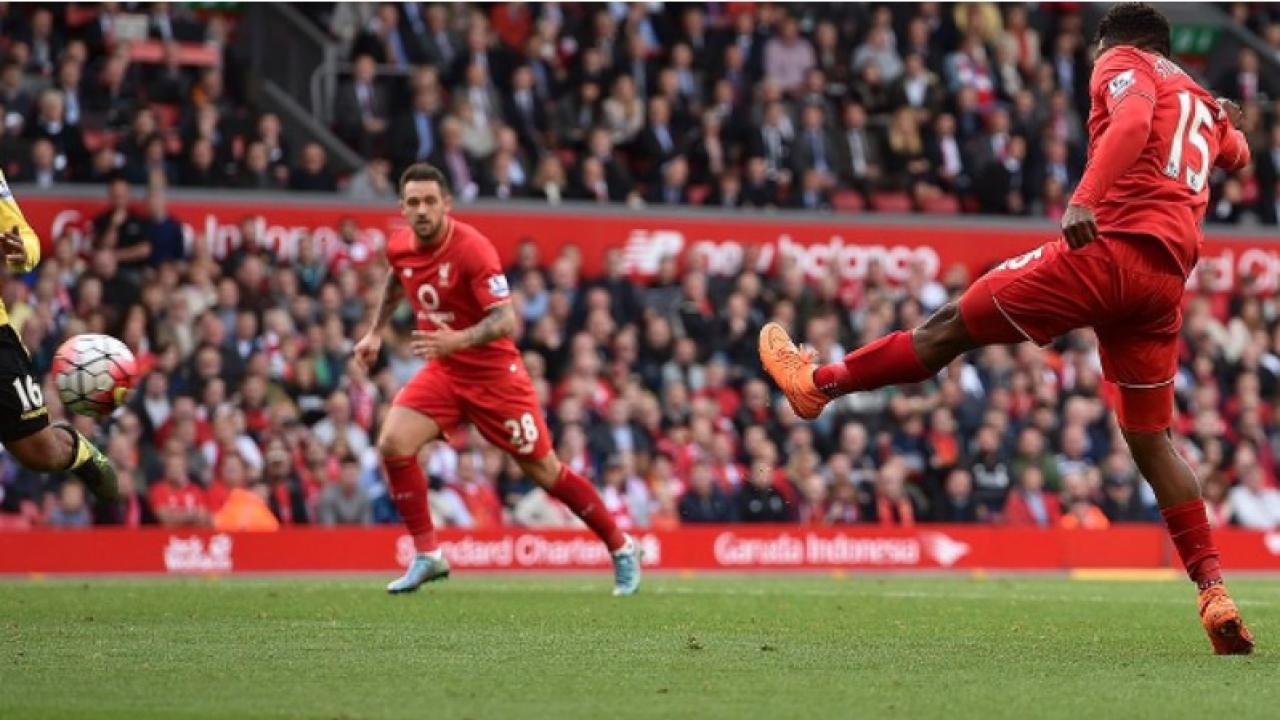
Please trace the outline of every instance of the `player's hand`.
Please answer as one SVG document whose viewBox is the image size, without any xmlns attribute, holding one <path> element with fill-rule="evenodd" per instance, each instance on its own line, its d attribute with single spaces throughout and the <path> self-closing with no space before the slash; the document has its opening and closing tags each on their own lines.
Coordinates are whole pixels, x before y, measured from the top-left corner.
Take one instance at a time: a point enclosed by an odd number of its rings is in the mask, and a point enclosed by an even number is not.
<svg viewBox="0 0 1280 720">
<path fill-rule="evenodd" d="M 1235 128 L 1239 129 L 1243 123 L 1243 112 L 1239 105 L 1235 102 L 1229 99 L 1219 97 L 1217 102 L 1223 112 Z"/>
<path fill-rule="evenodd" d="M 1072 249 L 1079 249 L 1089 244 L 1095 240 L 1099 233 L 1094 214 L 1090 208 L 1081 205 L 1069 204 L 1063 216 L 1062 221 L 1063 236 Z"/>
<path fill-rule="evenodd" d="M 368 333 L 356 344 L 353 350 L 354 362 L 367 372 L 373 365 L 376 361 L 380 351 L 382 343 L 382 337 L 375 333 Z"/>
<path fill-rule="evenodd" d="M 5 266 L 10 267 L 21 267 L 26 265 L 28 259 L 26 246 L 21 237 L 19 228 L 15 226 L 9 230 L 0 233 L 0 243 L 3 247 Z"/>
<path fill-rule="evenodd" d="M 411 347 L 414 355 L 431 360 L 442 358 L 452 354 L 466 347 L 465 333 L 448 329 L 429 332 L 416 329 L 412 334 Z"/>
</svg>

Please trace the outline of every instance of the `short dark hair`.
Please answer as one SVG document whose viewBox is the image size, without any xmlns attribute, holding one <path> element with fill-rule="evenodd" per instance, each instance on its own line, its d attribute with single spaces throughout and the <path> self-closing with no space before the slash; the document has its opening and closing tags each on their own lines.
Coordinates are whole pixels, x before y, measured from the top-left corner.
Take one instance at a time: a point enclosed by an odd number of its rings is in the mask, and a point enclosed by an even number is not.
<svg viewBox="0 0 1280 720">
<path fill-rule="evenodd" d="M 1096 40 L 1107 46 L 1128 45 L 1157 52 L 1167 57 L 1171 55 L 1171 29 L 1168 20 L 1154 8 L 1144 3 L 1131 2 L 1115 4 L 1107 13 L 1098 26 Z"/>
<path fill-rule="evenodd" d="M 408 182 L 415 181 L 432 181 L 437 182 L 445 195 L 452 194 L 447 177 L 439 169 L 428 163 L 419 162 L 411 165 L 405 169 L 400 178 L 398 188 L 401 196 Z"/>
</svg>

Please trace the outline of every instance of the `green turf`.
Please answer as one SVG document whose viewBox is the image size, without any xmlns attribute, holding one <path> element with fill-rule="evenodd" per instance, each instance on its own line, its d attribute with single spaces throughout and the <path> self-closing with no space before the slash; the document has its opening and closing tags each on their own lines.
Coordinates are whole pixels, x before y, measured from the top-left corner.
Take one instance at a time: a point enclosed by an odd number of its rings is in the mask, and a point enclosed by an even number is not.
<svg viewBox="0 0 1280 720">
<path fill-rule="evenodd" d="M 641 596 L 625 600 L 610 598 L 605 576 L 462 577 L 414 595 L 388 597 L 376 579 L 0 582 L 0 718 L 477 718 L 752 717 L 1043 718 L 1280 718 L 1280 582 L 1239 580 L 1232 586 L 1262 646 L 1251 658 L 1214 658 L 1196 620 L 1191 589 L 1184 583 L 1093 583 L 1051 579 L 748 577 L 650 577 Z"/>
</svg>

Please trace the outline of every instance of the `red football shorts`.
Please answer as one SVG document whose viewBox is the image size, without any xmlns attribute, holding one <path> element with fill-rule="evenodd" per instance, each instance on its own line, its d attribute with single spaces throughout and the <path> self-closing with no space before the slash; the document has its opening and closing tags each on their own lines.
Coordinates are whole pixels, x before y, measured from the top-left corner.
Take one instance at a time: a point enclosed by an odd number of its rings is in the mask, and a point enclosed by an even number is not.
<svg viewBox="0 0 1280 720">
<path fill-rule="evenodd" d="M 396 395 L 392 404 L 410 409 L 432 418 L 447 435 L 463 421 L 470 421 L 489 442 L 519 459 L 539 460 L 552 452 L 552 440 L 533 383 L 522 363 L 517 362 L 491 377 L 452 374 L 437 363 L 429 364 L 415 375 Z"/>
<path fill-rule="evenodd" d="M 1098 336 L 1104 377 L 1120 387 L 1120 402 L 1116 412 L 1121 427 L 1134 431 L 1160 431 L 1170 426 L 1173 418 L 1174 377 L 1177 371 L 1182 297 L 1186 280 L 1179 275 L 1135 269 L 1131 264 L 1119 260 L 1107 243 L 1099 239 L 1084 248 L 1073 251 L 1062 239 L 1000 264 L 971 286 L 960 300 L 960 314 L 971 336 L 984 344 L 1012 343 L 1028 340 L 1042 346 L 1072 329 L 1091 326 Z"/>
</svg>

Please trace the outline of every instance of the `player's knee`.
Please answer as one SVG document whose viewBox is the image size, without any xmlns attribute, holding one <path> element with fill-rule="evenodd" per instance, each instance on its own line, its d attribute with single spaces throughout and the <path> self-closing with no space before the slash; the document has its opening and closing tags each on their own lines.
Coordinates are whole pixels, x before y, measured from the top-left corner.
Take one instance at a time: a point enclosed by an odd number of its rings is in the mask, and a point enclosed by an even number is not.
<svg viewBox="0 0 1280 720">
<path fill-rule="evenodd" d="M 377 443 L 377 450 L 382 458 L 401 457 L 416 454 L 419 448 L 412 447 L 412 441 L 402 435 L 388 429 L 379 436 Z"/>
<path fill-rule="evenodd" d="M 1151 430 L 1129 429 L 1121 427 L 1121 430 L 1126 442 L 1135 458 L 1144 458 L 1166 453 L 1176 453 L 1171 441 L 1167 430 Z"/>
<path fill-rule="evenodd" d="M 550 453 L 536 460 L 520 460 L 518 463 L 525 475 L 544 488 L 550 488 L 557 480 L 560 473 L 560 461 L 554 453 Z"/>
<path fill-rule="evenodd" d="M 64 431 L 51 427 L 47 427 L 29 436 L 6 444 L 6 449 L 26 468 L 39 472 L 55 472 L 65 469 L 69 464 L 69 439 Z"/>
</svg>

